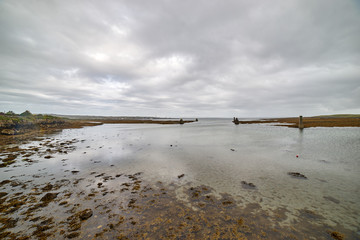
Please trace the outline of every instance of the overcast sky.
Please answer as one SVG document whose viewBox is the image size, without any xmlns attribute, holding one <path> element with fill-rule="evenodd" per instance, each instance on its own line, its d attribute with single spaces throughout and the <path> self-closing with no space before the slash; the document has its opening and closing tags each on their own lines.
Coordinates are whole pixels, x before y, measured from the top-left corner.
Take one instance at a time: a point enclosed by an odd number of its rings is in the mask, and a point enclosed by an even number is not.
<svg viewBox="0 0 360 240">
<path fill-rule="evenodd" d="M 97 1 L 1 0 L 0 5 L 0 111 L 12 110 L 19 113 L 27 109 L 35 113 L 81 114 L 94 115 L 126 115 L 172 117 L 272 117 L 342 113 L 360 113 L 360 1 L 352 0 L 228 0 L 178 1 L 162 0 Z"/>
</svg>

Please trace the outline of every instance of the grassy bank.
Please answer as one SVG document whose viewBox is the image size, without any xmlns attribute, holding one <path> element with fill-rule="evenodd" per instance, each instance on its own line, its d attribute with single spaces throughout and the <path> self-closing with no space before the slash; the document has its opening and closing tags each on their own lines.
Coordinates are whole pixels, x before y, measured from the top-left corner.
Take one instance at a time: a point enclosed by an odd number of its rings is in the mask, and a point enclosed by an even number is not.
<svg viewBox="0 0 360 240">
<path fill-rule="evenodd" d="M 10 111 L 6 113 L 0 112 L 0 145 L 5 145 L 29 140 L 43 135 L 44 134 L 52 133 L 63 129 L 78 128 L 89 126 L 94 126 L 104 124 L 181 124 L 195 122 L 188 120 L 173 120 L 147 119 L 133 118 L 129 117 L 125 118 L 117 117 L 100 117 L 92 118 L 92 117 L 77 119 L 74 118 L 70 119 L 63 117 L 54 116 L 50 115 L 36 114 L 26 111 L 20 114 L 15 114 L 14 112 Z"/>
<path fill-rule="evenodd" d="M 348 115 L 331 115 L 325 116 L 307 117 L 303 117 L 304 128 L 317 127 L 360 127 L 360 115 L 352 115 L 346 114 Z M 255 124 L 272 123 L 276 123 L 277 126 L 284 126 L 289 127 L 298 128 L 299 120 L 297 116 L 292 118 L 284 118 L 264 119 L 252 121 L 238 121 L 242 124 Z"/>
</svg>

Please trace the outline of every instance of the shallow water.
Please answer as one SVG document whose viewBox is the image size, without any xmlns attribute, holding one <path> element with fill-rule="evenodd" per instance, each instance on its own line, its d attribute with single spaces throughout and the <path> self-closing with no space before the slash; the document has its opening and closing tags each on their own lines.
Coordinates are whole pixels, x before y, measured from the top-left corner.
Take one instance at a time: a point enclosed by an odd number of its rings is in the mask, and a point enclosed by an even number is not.
<svg viewBox="0 0 360 240">
<path fill-rule="evenodd" d="M 167 189 L 174 190 L 174 196 L 180 201 L 191 206 L 191 202 L 184 186 L 206 186 L 211 189 L 213 194 L 219 198 L 222 194 L 229 194 L 239 207 L 245 207 L 255 203 L 270 216 L 281 211 L 285 216 L 276 223 L 282 226 L 292 226 L 305 213 L 314 214 L 306 220 L 336 228 L 340 226 L 355 233 L 359 238 L 360 214 L 360 128 L 312 128 L 303 130 L 266 125 L 233 125 L 230 119 L 200 119 L 199 122 L 182 125 L 169 125 L 109 124 L 98 126 L 64 130 L 60 133 L 49 136 L 50 143 L 61 142 L 75 139 L 73 144 L 77 149 L 66 153 L 52 153 L 50 160 L 36 155 L 31 157 L 38 162 L 33 164 L 19 163 L 1 169 L 0 181 L 13 178 L 26 182 L 35 174 L 39 174 L 39 184 L 65 177 L 73 181 L 82 178 L 87 179 L 91 172 L 103 173 L 108 176 L 117 173 L 133 173 L 142 172 L 142 181 L 150 183 L 161 181 Z M 85 182 L 75 186 L 88 194 L 98 180 L 89 180 L 90 184 Z M 297 172 L 305 175 L 307 179 L 290 177 L 287 172 Z M 42 141 L 29 143 L 20 147 L 38 146 Z M 106 183 L 109 189 L 116 189 L 116 184 Z M 254 184 L 249 187 L 245 182 Z M 75 170 L 80 172 L 71 174 Z"/>
</svg>

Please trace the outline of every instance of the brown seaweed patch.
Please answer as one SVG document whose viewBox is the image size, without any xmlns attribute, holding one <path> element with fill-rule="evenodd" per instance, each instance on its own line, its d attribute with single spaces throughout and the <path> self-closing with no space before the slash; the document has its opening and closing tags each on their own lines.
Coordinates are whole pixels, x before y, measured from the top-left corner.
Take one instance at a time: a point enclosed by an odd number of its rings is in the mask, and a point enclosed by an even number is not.
<svg viewBox="0 0 360 240">
<path fill-rule="evenodd" d="M 46 232 L 49 230 L 53 228 L 54 226 L 54 224 L 53 217 L 49 217 L 51 218 L 48 218 L 36 225 L 33 226 L 37 228 L 36 229 L 33 233 L 33 235 L 37 236 L 40 239 L 45 239 L 48 237 L 53 235 L 52 233 Z"/>
<path fill-rule="evenodd" d="M 338 240 L 344 240 L 345 238 L 346 237 L 342 234 L 338 232 L 334 231 L 329 233 L 331 234 L 330 235 L 333 239 Z"/>
<path fill-rule="evenodd" d="M 1 198 L 7 195 L 9 193 L 4 192 L 0 192 L 0 198 Z"/>
<path fill-rule="evenodd" d="M 300 216 L 307 219 L 318 220 L 325 219 L 324 217 L 314 211 L 307 209 L 302 209 L 298 212 L 300 212 Z"/>
</svg>

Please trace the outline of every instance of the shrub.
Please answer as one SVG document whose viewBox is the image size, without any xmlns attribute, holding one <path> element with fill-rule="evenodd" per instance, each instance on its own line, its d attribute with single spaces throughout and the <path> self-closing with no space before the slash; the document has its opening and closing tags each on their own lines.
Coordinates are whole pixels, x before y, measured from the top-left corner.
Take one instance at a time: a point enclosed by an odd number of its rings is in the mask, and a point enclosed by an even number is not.
<svg viewBox="0 0 360 240">
<path fill-rule="evenodd" d="M 26 111 L 20 114 L 20 116 L 24 116 L 25 117 L 34 115 L 29 111 L 27 109 Z"/>
<path fill-rule="evenodd" d="M 8 115 L 16 115 L 13 111 L 9 111 L 5 114 Z"/>
</svg>

